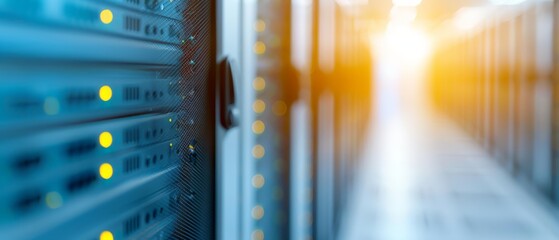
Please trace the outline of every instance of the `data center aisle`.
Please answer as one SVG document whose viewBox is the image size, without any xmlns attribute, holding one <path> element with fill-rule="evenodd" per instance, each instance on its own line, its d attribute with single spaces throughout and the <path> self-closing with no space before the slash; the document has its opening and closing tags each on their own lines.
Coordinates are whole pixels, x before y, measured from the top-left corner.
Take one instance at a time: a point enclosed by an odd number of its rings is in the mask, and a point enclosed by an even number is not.
<svg viewBox="0 0 559 240">
<path fill-rule="evenodd" d="M 356 187 L 353 201 L 348 210 L 338 238 L 342 239 L 407 240 L 421 239 L 434 240 L 474 239 L 479 240 L 550 239 L 559 239 L 559 226 L 551 214 L 551 210 L 530 194 L 513 179 L 503 172 L 480 146 L 449 121 L 431 111 L 416 106 L 405 108 L 397 105 L 389 108 L 393 110 L 379 119 L 371 131 L 369 144 L 372 146 L 364 156 L 363 168 Z"/>
</svg>

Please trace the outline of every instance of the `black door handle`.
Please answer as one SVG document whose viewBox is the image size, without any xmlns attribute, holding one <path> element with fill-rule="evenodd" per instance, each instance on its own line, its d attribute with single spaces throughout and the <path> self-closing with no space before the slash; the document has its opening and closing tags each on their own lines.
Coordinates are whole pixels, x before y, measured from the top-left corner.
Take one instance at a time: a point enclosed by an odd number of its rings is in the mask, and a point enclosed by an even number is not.
<svg viewBox="0 0 559 240">
<path fill-rule="evenodd" d="M 229 129 L 239 125 L 239 121 L 240 113 L 236 104 L 235 82 L 237 77 L 237 67 L 235 62 L 226 56 L 224 59 L 219 62 L 218 86 L 219 90 L 219 105 L 220 121 L 222 125 L 225 129 Z"/>
</svg>

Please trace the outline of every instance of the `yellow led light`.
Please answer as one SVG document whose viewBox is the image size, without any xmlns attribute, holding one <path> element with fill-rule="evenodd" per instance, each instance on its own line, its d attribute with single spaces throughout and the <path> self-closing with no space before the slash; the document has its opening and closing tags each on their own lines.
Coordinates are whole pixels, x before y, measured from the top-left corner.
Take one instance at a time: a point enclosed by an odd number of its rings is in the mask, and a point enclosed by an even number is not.
<svg viewBox="0 0 559 240">
<path fill-rule="evenodd" d="M 262 206 L 258 205 L 252 209 L 252 218 L 256 220 L 259 220 L 263 218 L 264 214 L 264 208 Z"/>
<path fill-rule="evenodd" d="M 46 194 L 45 200 L 46 204 L 49 208 L 53 209 L 60 208 L 58 207 L 62 206 L 63 202 L 62 196 L 57 192 L 50 192 Z"/>
<path fill-rule="evenodd" d="M 259 145 L 255 145 L 252 150 L 252 154 L 254 158 L 259 159 L 263 158 L 265 154 L 265 149 L 262 145 L 258 144 Z"/>
<path fill-rule="evenodd" d="M 99 16 L 102 23 L 106 24 L 110 24 L 113 20 L 113 15 L 112 11 L 108 9 L 105 9 L 101 11 Z"/>
<path fill-rule="evenodd" d="M 256 77 L 253 82 L 253 86 L 254 90 L 259 91 L 261 91 L 265 89 L 266 85 L 266 80 L 261 77 Z"/>
<path fill-rule="evenodd" d="M 170 143 L 169 146 L 171 149 L 173 147 L 173 143 Z"/>
<path fill-rule="evenodd" d="M 113 138 L 111 133 L 109 132 L 102 132 L 99 136 L 99 144 L 104 148 L 108 148 L 112 145 L 113 141 Z"/>
<path fill-rule="evenodd" d="M 286 114 L 287 112 L 287 106 L 285 102 L 281 101 L 276 101 L 273 107 L 273 110 L 274 114 L 278 116 L 282 116 Z"/>
<path fill-rule="evenodd" d="M 266 107 L 266 103 L 262 100 L 258 99 L 260 100 L 256 100 L 253 104 L 253 111 L 257 113 L 263 113 L 265 111 Z"/>
<path fill-rule="evenodd" d="M 259 120 L 256 120 L 252 125 L 252 129 L 253 133 L 257 134 L 261 134 L 264 133 L 265 129 L 265 125 L 263 121 Z"/>
<path fill-rule="evenodd" d="M 171 124 L 173 120 L 172 119 L 172 118 L 169 118 L 168 120 Z"/>
<path fill-rule="evenodd" d="M 100 240 L 114 240 L 114 236 L 113 236 L 112 232 L 108 231 L 104 231 L 100 234 L 99 239 Z"/>
<path fill-rule="evenodd" d="M 57 98 L 51 97 L 47 97 L 49 98 L 46 98 L 43 105 L 43 109 L 46 115 L 55 115 L 59 113 L 60 109 L 60 104 Z"/>
<path fill-rule="evenodd" d="M 259 189 L 263 187 L 265 183 L 265 178 L 260 174 L 258 174 L 254 176 L 253 175 L 252 182 L 253 187 Z"/>
<path fill-rule="evenodd" d="M 259 41 L 257 41 L 254 45 L 253 49 L 255 53 L 260 55 L 265 53 L 266 51 L 266 46 L 263 42 Z"/>
<path fill-rule="evenodd" d="M 264 233 L 263 231 L 258 229 L 258 230 L 253 231 L 252 234 L 252 240 L 263 240 L 264 238 Z"/>
<path fill-rule="evenodd" d="M 106 180 L 110 179 L 113 175 L 113 166 L 108 163 L 103 163 L 99 168 L 99 174 L 102 178 Z"/>
<path fill-rule="evenodd" d="M 263 20 L 260 20 L 256 21 L 256 22 L 254 27 L 256 32 L 264 32 L 266 28 L 266 24 Z"/>
<path fill-rule="evenodd" d="M 99 97 L 101 100 L 106 102 L 111 100 L 113 94 L 112 90 L 110 86 L 104 85 L 106 86 L 102 86 L 99 90 Z"/>
</svg>

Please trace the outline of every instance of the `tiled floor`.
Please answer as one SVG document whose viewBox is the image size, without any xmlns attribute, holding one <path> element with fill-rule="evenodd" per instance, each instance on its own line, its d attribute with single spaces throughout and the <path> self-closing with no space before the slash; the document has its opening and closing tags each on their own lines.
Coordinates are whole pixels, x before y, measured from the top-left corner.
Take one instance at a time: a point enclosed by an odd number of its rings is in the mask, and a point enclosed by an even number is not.
<svg viewBox="0 0 559 240">
<path fill-rule="evenodd" d="M 368 150 L 354 195 L 338 238 L 342 239 L 373 240 L 516 240 L 559 240 L 559 224 L 552 214 L 552 210 L 522 187 L 496 164 L 481 147 L 450 122 L 432 113 L 414 111 L 397 113 L 380 120 L 371 131 L 369 144 L 373 147 Z"/>
</svg>

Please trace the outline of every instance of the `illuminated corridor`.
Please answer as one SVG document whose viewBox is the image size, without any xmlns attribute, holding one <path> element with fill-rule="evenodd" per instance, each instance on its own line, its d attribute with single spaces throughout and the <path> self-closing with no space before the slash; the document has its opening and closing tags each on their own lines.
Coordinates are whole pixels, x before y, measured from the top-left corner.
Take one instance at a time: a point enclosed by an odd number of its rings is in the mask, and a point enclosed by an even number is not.
<svg viewBox="0 0 559 240">
<path fill-rule="evenodd" d="M 421 115 L 406 113 L 399 109 L 399 113 L 371 130 L 369 144 L 374 147 L 367 149 L 356 188 L 354 201 L 350 205 L 339 239 L 382 240 L 418 239 L 433 240 L 517 240 L 550 240 L 559 239 L 558 221 L 553 215 L 552 207 L 528 192 L 498 166 L 488 154 L 450 121 L 433 113 Z"/>
</svg>

